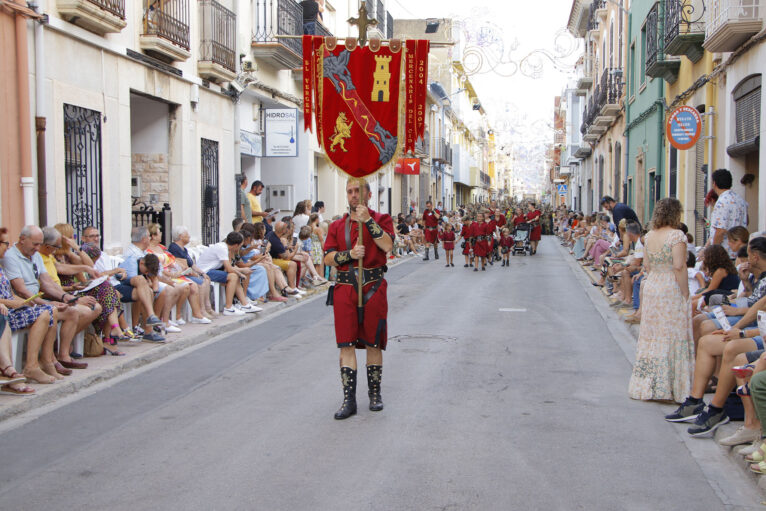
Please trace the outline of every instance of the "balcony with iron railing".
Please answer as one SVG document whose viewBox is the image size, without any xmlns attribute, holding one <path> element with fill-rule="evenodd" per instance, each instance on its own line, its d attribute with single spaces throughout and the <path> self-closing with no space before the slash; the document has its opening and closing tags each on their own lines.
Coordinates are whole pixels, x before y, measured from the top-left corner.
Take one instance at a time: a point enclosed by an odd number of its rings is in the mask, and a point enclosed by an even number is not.
<svg viewBox="0 0 766 511">
<path fill-rule="evenodd" d="M 198 70 L 200 76 L 214 82 L 231 81 L 236 77 L 236 15 L 214 0 L 200 0 L 200 17 L 201 23 L 200 28 L 201 34 Z"/>
<path fill-rule="evenodd" d="M 592 4 L 592 8 L 595 13 L 597 18 L 599 18 L 601 22 L 605 22 L 607 18 L 608 14 L 607 4 L 606 0 L 594 0 Z"/>
<path fill-rule="evenodd" d="M 697 62 L 702 58 L 704 51 L 702 44 L 704 40 L 704 18 L 705 6 L 702 0 L 665 0 L 664 52 L 668 55 L 685 55 L 693 62 Z"/>
<path fill-rule="evenodd" d="M 433 150 L 432 159 L 434 163 L 441 163 L 451 165 L 452 163 L 452 149 L 450 144 L 443 138 L 439 138 L 435 140 Z"/>
<path fill-rule="evenodd" d="M 680 59 L 673 57 L 668 57 L 664 52 L 664 38 L 660 37 L 660 29 L 659 2 L 656 2 L 650 10 L 645 21 L 646 45 L 646 54 L 645 58 L 646 66 L 646 75 L 655 78 L 662 78 L 669 83 L 674 83 L 677 79 L 680 66 Z"/>
<path fill-rule="evenodd" d="M 606 68 L 603 72 L 599 83 L 596 102 L 597 116 L 597 122 L 611 126 L 614 122 L 621 109 L 620 102 L 622 98 L 623 91 L 622 76 L 622 70 L 618 68 Z"/>
<path fill-rule="evenodd" d="M 711 52 L 727 52 L 735 50 L 754 35 L 760 31 L 763 25 L 764 17 L 764 8 L 766 4 L 765 0 L 706 0 L 707 7 L 706 16 L 704 48 Z"/>
<path fill-rule="evenodd" d="M 588 32 L 591 32 L 595 34 L 599 27 L 599 23 L 597 13 L 598 8 L 599 10 L 599 4 L 601 4 L 602 0 L 594 0 L 591 4 L 590 9 L 587 27 Z"/>
<path fill-rule="evenodd" d="M 140 46 L 142 50 L 151 55 L 167 61 L 188 59 L 190 55 L 190 11 L 189 0 L 144 0 L 143 31 L 140 37 Z"/>
<path fill-rule="evenodd" d="M 300 38 L 295 39 L 279 37 L 280 36 L 301 36 L 303 32 L 303 12 L 301 6 L 294 0 L 254 0 L 255 20 L 254 34 L 252 41 L 252 53 L 255 58 L 259 59 L 277 69 L 296 69 L 302 65 L 302 42 Z"/>
<path fill-rule="evenodd" d="M 58 12 L 62 18 L 95 33 L 102 35 L 106 33 L 119 32 L 126 26 L 125 0 L 57 0 L 56 5 Z"/>
</svg>

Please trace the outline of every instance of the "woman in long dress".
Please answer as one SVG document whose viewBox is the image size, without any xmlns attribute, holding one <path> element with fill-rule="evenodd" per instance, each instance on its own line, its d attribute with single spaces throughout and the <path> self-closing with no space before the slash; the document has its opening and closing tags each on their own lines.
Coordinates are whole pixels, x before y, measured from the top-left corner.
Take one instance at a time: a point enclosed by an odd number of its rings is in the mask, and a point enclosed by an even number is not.
<svg viewBox="0 0 766 511">
<path fill-rule="evenodd" d="M 683 232 L 679 230 L 682 205 L 676 198 L 665 198 L 657 202 L 652 220 L 652 230 L 645 236 L 644 253 L 644 264 L 647 275 L 643 282 L 641 300 L 642 313 L 636 359 L 629 385 L 629 396 L 634 399 L 682 402 L 691 390 L 694 358 L 691 324 L 691 309 L 686 268 L 687 250 L 687 240 Z"/>
</svg>

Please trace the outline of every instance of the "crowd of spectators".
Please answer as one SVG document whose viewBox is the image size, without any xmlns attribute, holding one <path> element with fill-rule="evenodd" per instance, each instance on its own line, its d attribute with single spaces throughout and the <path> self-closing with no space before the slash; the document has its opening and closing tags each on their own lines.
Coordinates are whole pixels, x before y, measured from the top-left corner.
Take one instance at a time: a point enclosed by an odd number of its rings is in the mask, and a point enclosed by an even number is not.
<svg viewBox="0 0 766 511">
<path fill-rule="evenodd" d="M 691 422 L 687 433 L 695 437 L 711 437 L 720 426 L 734 419 L 744 420 L 739 429 L 717 441 L 726 446 L 748 445 L 738 451 L 751 463 L 750 470 L 766 474 L 766 358 L 763 341 L 766 327 L 766 293 L 766 233 L 748 232 L 748 203 L 732 189 L 732 175 L 727 169 L 719 169 L 712 173 L 712 188 L 706 197 L 706 204 L 711 210 L 706 240 L 695 240 L 680 221 L 682 206 L 677 199 L 662 199 L 655 204 L 653 217 L 647 226 L 641 227 L 634 211 L 609 197 L 601 198 L 602 213 L 583 214 L 561 208 L 556 212 L 555 229 L 562 243 L 581 264 L 600 274 L 592 284 L 603 288 L 615 307 L 633 309 L 623 318 L 640 326 L 637 353 L 629 393 L 631 398 L 679 403 L 678 409 L 664 418 L 671 422 Z M 713 394 L 706 405 L 705 394 Z"/>
</svg>

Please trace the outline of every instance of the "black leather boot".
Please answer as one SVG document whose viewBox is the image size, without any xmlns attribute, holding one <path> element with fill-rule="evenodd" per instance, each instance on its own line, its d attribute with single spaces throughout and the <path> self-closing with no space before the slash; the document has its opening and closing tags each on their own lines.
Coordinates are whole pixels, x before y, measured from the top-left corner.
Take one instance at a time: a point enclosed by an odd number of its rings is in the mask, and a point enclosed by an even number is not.
<svg viewBox="0 0 766 511">
<path fill-rule="evenodd" d="M 381 411 L 384 407 L 381 395 L 382 367 L 381 365 L 368 365 L 367 368 L 368 390 L 368 394 L 370 402 L 369 407 L 370 411 Z"/>
<path fill-rule="evenodd" d="M 423 261 L 427 261 L 430 260 L 429 253 L 429 249 L 427 246 L 425 249 L 425 258 L 424 256 Z"/>
<path fill-rule="evenodd" d="M 343 386 L 344 400 L 339 410 L 335 413 L 334 418 L 337 420 L 342 420 L 356 414 L 357 410 L 356 397 L 356 391 L 357 371 L 349 367 L 341 367 L 341 377 Z"/>
<path fill-rule="evenodd" d="M 438 246 L 436 245 L 434 245 L 434 251 L 435 259 L 437 260 L 439 259 Z"/>
</svg>

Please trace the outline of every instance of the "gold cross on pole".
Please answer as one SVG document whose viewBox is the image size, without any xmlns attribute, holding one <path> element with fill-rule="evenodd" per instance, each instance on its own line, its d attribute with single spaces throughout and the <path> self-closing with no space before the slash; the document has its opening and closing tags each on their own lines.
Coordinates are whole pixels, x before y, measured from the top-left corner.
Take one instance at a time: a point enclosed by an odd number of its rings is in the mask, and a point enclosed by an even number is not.
<svg viewBox="0 0 766 511">
<path fill-rule="evenodd" d="M 359 43 L 360 47 L 364 47 L 367 41 L 367 29 L 371 26 L 377 26 L 378 23 L 376 19 L 368 18 L 368 12 L 365 3 L 362 2 L 359 9 L 358 17 L 354 18 L 349 18 L 348 24 L 357 26 L 359 34 Z"/>
</svg>

